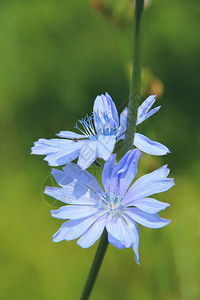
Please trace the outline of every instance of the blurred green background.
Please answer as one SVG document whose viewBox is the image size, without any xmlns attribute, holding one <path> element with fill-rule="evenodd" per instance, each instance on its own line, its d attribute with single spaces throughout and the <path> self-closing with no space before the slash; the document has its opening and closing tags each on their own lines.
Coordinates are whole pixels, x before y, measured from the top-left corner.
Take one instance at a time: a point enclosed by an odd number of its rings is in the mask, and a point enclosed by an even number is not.
<svg viewBox="0 0 200 300">
<path fill-rule="evenodd" d="M 127 103 L 129 89 L 133 26 L 131 19 L 133 7 L 130 0 L 93 0 L 89 1 L 35 0 L 2 0 L 0 4 L 0 77 L 1 172 L 0 247 L 0 300 L 29 300 L 79 299 L 84 284 L 97 246 L 84 250 L 77 246 L 75 241 L 70 242 L 52 243 L 52 236 L 63 222 L 49 217 L 52 207 L 42 193 L 44 187 L 50 180 L 49 173 L 50 169 L 40 156 L 30 156 L 30 148 L 35 140 L 41 137 L 51 138 L 61 130 L 73 130 L 76 121 L 92 111 L 93 102 L 97 94 L 109 92 L 120 111 Z M 191 300 L 200 299 L 200 209 L 199 186 L 200 164 L 199 153 L 200 139 L 199 112 L 200 108 L 199 95 L 200 46 L 199 31 L 200 4 L 197 0 L 187 1 L 175 0 L 162 1 L 153 0 L 145 12 L 143 62 L 143 80 L 141 100 L 153 92 L 158 95 L 157 104 L 163 105 L 160 112 L 140 126 L 138 130 L 168 146 L 173 153 L 161 158 L 144 155 L 140 163 L 140 174 L 151 171 L 168 162 L 177 185 L 171 190 L 155 198 L 171 203 L 171 207 L 160 215 L 173 220 L 169 226 L 163 229 L 155 230 L 140 227 L 140 266 L 136 265 L 132 249 L 119 250 L 110 245 L 91 298 L 97 300 L 103 299 L 172 300 L 182 299 Z"/>
</svg>

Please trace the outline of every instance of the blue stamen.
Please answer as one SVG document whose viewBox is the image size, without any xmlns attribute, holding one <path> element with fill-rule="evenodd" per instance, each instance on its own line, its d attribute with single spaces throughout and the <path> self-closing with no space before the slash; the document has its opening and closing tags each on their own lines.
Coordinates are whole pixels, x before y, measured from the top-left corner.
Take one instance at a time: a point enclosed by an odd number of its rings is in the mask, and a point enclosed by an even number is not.
<svg viewBox="0 0 200 300">
<path fill-rule="evenodd" d="M 82 128 L 79 127 L 77 122 L 75 128 L 77 129 L 89 139 L 89 140 L 94 141 L 98 139 L 94 124 L 94 120 L 95 118 L 95 123 L 98 124 L 99 131 L 98 134 L 108 136 L 114 135 L 116 130 L 113 126 L 112 118 L 108 115 L 111 113 L 105 112 L 101 112 L 101 116 L 100 117 L 99 113 L 92 114 L 91 116 L 86 115 L 86 117 L 79 120 L 77 121 L 81 124 Z"/>
<path fill-rule="evenodd" d="M 78 125 L 78 123 L 76 123 L 75 129 L 76 128 L 81 132 L 89 139 L 92 141 L 97 140 L 97 136 L 93 123 L 93 116 L 90 116 L 86 115 L 86 117 L 82 119 L 78 120 L 78 121 L 81 125 L 83 129 L 81 129 Z"/>
</svg>

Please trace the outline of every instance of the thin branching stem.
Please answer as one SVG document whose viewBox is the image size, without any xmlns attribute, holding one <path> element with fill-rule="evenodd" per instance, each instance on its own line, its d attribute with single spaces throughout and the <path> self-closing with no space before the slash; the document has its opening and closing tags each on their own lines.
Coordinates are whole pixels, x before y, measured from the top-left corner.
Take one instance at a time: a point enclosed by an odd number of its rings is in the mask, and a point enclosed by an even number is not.
<svg viewBox="0 0 200 300">
<path fill-rule="evenodd" d="M 128 108 L 128 113 L 127 128 L 122 155 L 125 155 L 127 151 L 129 151 L 133 146 L 134 138 L 136 130 L 137 113 L 139 105 L 140 99 L 141 74 L 141 65 L 142 43 L 142 16 L 144 4 L 144 0 L 135 0 L 135 26 L 134 41 L 133 56 L 132 73 L 132 77 L 130 89 Z"/>
</svg>

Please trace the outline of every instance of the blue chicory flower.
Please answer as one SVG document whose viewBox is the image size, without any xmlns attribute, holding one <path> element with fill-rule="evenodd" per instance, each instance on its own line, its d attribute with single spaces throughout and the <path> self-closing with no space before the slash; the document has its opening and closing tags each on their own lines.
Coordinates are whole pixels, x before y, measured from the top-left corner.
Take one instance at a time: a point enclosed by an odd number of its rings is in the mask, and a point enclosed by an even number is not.
<svg viewBox="0 0 200 300">
<path fill-rule="evenodd" d="M 76 127 L 82 133 L 80 134 L 69 131 L 61 131 L 57 136 L 65 139 L 51 139 L 49 140 L 42 138 L 35 142 L 31 150 L 32 150 L 31 154 L 46 155 L 44 160 L 48 161 L 50 166 L 58 166 L 66 164 L 72 161 L 78 157 L 78 165 L 83 169 L 87 169 L 98 157 L 106 161 L 107 161 L 114 150 L 115 144 L 119 139 L 124 139 L 125 135 L 128 112 L 128 108 L 125 108 L 123 112 L 120 115 L 120 123 L 119 120 L 118 113 L 115 104 L 109 95 L 106 93 L 105 95 L 97 96 L 94 103 L 93 112 L 92 116 L 88 116 L 84 119 L 78 120 L 82 127 L 82 130 L 77 124 Z M 142 134 L 135 133 L 134 145 L 141 150 L 152 155 L 164 155 L 170 152 L 168 148 L 160 143 L 151 140 Z M 153 109 L 150 109 L 156 100 L 155 96 L 150 96 L 138 107 L 137 125 L 141 123 L 159 110 L 160 106 Z"/>
<path fill-rule="evenodd" d="M 51 214 L 54 218 L 63 219 L 68 219 L 53 236 L 53 241 L 58 242 L 65 240 L 69 241 L 79 238 L 77 244 L 83 248 L 87 248 L 93 245 L 99 239 L 105 227 L 108 234 L 108 241 L 116 247 L 120 249 L 132 247 L 135 253 L 136 262 L 139 264 L 139 256 L 138 252 L 139 238 L 139 234 L 138 223 L 149 228 L 160 228 L 168 225 L 171 221 L 159 217 L 157 213 L 170 205 L 166 203 L 148 197 L 154 194 L 166 191 L 174 185 L 174 179 L 168 178 L 169 170 L 166 165 L 150 173 L 139 178 L 131 185 L 133 180 L 137 173 L 137 166 L 139 158 L 141 154 L 140 150 L 135 149 L 127 152 L 121 160 L 115 166 L 116 154 L 112 154 L 105 164 L 102 174 L 102 181 L 105 191 L 101 187 L 96 178 L 87 171 L 82 169 L 76 164 L 70 163 L 63 167 L 63 171 L 52 169 L 52 174 L 55 179 L 61 188 L 57 187 L 46 187 L 44 193 L 57 199 L 67 204 L 56 210 L 52 210 Z"/>
</svg>

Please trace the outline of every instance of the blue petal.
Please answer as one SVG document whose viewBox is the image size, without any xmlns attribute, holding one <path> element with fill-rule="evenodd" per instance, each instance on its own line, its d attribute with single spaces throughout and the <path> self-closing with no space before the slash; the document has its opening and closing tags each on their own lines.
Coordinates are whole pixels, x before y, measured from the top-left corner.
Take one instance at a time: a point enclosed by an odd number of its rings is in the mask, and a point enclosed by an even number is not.
<svg viewBox="0 0 200 300">
<path fill-rule="evenodd" d="M 52 147 L 52 143 L 50 144 L 48 140 L 44 139 L 39 139 L 38 141 L 34 142 L 34 146 L 31 149 L 31 154 L 42 155 L 46 155 L 52 153 L 58 152 L 59 151 L 59 147 L 53 146 Z"/>
<path fill-rule="evenodd" d="M 87 138 L 87 136 L 82 134 L 78 134 L 71 131 L 62 131 L 57 134 L 56 135 L 63 138 L 76 139 L 80 139 Z"/>
<path fill-rule="evenodd" d="M 65 149 L 69 147 L 71 149 L 73 149 L 77 147 L 77 144 L 81 143 L 76 143 L 70 140 L 64 139 L 49 139 L 49 140 L 42 138 L 41 138 L 36 142 L 34 143 L 34 147 L 32 147 L 32 150 L 35 151 L 40 150 L 41 147 L 42 152 L 45 148 L 46 146 L 47 150 L 48 148 L 47 153 L 51 153 L 55 152 L 55 148 L 57 150 L 61 149 Z M 39 153 L 32 153 L 35 154 L 41 154 Z"/>
<path fill-rule="evenodd" d="M 105 95 L 97 96 L 95 100 L 93 108 L 94 120 L 95 127 L 98 134 L 100 134 L 102 125 L 105 129 L 105 127 L 115 130 L 119 127 L 119 122 L 118 113 L 115 104 L 110 96 L 106 93 Z"/>
<path fill-rule="evenodd" d="M 97 217 L 96 216 L 94 217 L 87 218 L 76 220 L 70 220 L 62 224 L 62 225 L 58 231 L 54 234 L 53 239 L 54 242 L 59 242 L 63 240 L 65 240 L 69 241 L 75 239 L 79 237 L 96 221 Z"/>
<path fill-rule="evenodd" d="M 44 191 L 44 195 L 45 194 L 54 198 L 67 204 L 71 202 L 73 199 L 74 201 L 74 197 L 71 197 L 71 195 L 67 195 L 67 194 L 63 188 L 51 187 L 45 187 Z"/>
<path fill-rule="evenodd" d="M 47 155 L 44 159 L 44 160 L 48 162 L 49 166 L 61 166 L 70 162 L 77 158 L 80 152 L 81 145 L 78 145 L 77 150 L 74 151 L 67 154 L 66 155 L 66 151 L 63 150 L 56 153 L 54 155 L 52 154 Z"/>
<path fill-rule="evenodd" d="M 87 248 L 92 246 L 99 238 L 101 235 L 103 231 L 105 226 L 106 221 L 105 217 L 104 219 L 102 219 L 101 218 L 95 222 L 81 237 L 77 242 L 77 244 L 83 248 Z"/>
<path fill-rule="evenodd" d="M 61 228 L 54 234 L 53 239 L 54 242 L 59 242 L 63 240 L 65 240 L 69 241 L 77 238 L 81 236 L 91 225 L 105 214 L 104 212 L 103 212 L 90 217 L 85 218 L 77 220 L 70 220 L 62 224 Z"/>
<path fill-rule="evenodd" d="M 72 177 L 70 173 L 63 171 L 58 170 L 53 168 L 51 172 L 56 181 L 59 185 L 65 189 L 65 192 L 67 195 L 76 196 L 77 198 L 83 195 L 88 191 L 88 187 L 87 187 L 83 184 L 77 180 L 76 180 Z"/>
<path fill-rule="evenodd" d="M 121 135 L 122 136 L 117 137 L 117 143 L 120 139 L 121 140 L 125 139 L 125 133 Z"/>
<path fill-rule="evenodd" d="M 134 241 L 132 233 L 129 232 L 129 229 L 127 225 L 124 220 L 120 217 L 113 217 L 111 221 L 106 223 L 106 228 L 108 232 L 108 241 L 114 245 L 116 247 L 121 249 L 125 247 L 128 248 L 132 246 L 134 242 Z"/>
<path fill-rule="evenodd" d="M 128 216 L 123 216 L 123 217 L 125 220 L 128 226 L 129 232 L 132 236 L 133 241 L 134 241 L 132 245 L 132 248 L 135 254 L 135 260 L 138 265 L 140 265 L 139 258 L 139 228 L 137 223 L 129 218 Z"/>
<path fill-rule="evenodd" d="M 108 234 L 108 239 L 109 243 L 113 245 L 114 246 L 119 249 L 123 249 L 125 248 L 124 243 L 120 240 L 119 240 L 114 237 L 109 233 Z"/>
<path fill-rule="evenodd" d="M 126 169 L 120 173 L 119 186 L 119 193 L 120 195 L 124 195 L 127 191 L 132 182 L 136 175 L 138 170 L 137 165 L 138 165 L 138 161 L 141 155 L 141 152 L 137 149 L 133 149 L 135 150 L 130 150 L 131 154 L 129 158 L 125 163 L 127 168 Z"/>
<path fill-rule="evenodd" d="M 73 182 L 73 178 L 68 174 L 63 171 L 56 169 L 52 168 L 51 173 L 54 178 L 58 184 L 62 187 L 66 186 Z"/>
<path fill-rule="evenodd" d="M 96 178 L 86 170 L 82 170 L 79 165 L 72 163 L 70 163 L 63 167 L 63 169 L 66 174 L 70 174 L 70 175 L 73 179 L 77 179 L 77 182 L 84 185 L 92 190 L 97 194 L 103 192 L 103 190 Z"/>
<path fill-rule="evenodd" d="M 169 170 L 166 165 L 154 171 L 139 178 L 130 188 L 123 199 L 124 203 L 127 203 L 133 200 L 144 198 L 150 196 L 154 194 L 163 192 L 169 190 L 173 185 L 174 187 L 174 182 L 173 178 L 167 178 L 168 174 L 169 174 Z"/>
<path fill-rule="evenodd" d="M 120 140 L 122 137 L 121 135 L 126 131 L 127 125 L 128 112 L 128 108 L 126 107 L 122 112 L 120 115 L 120 126 L 117 130 L 116 135 L 117 138 L 118 136 Z"/>
<path fill-rule="evenodd" d="M 106 161 L 108 160 L 112 153 L 114 149 L 116 141 L 116 137 L 113 135 L 104 136 L 106 135 L 99 135 L 98 138 L 98 157 L 104 159 Z"/>
<path fill-rule="evenodd" d="M 112 154 L 109 159 L 105 162 L 103 171 L 102 172 L 102 181 L 104 188 L 107 193 L 110 192 L 110 183 L 111 175 L 115 166 L 116 154 Z"/>
<path fill-rule="evenodd" d="M 170 153 L 170 151 L 167 147 L 160 143 L 155 141 L 150 140 L 150 139 L 143 135 L 138 133 L 135 133 L 134 144 L 136 147 L 142 151 L 152 155 L 165 155 L 168 153 Z"/>
<path fill-rule="evenodd" d="M 132 246 L 133 249 L 135 253 L 135 258 L 136 262 L 139 266 L 140 262 L 139 264 L 139 250 L 138 252 L 139 244 L 139 228 L 137 223 L 129 217 L 125 215 L 123 215 L 123 217 L 125 220 L 128 226 L 129 230 L 130 233 L 132 234 L 134 242 Z"/>
<path fill-rule="evenodd" d="M 88 189 L 90 183 L 90 186 L 95 187 L 95 178 L 93 181 L 93 177 L 92 175 L 85 178 L 85 183 L 84 185 L 83 180 L 83 176 L 82 179 L 78 180 L 81 176 L 77 173 L 77 178 L 75 178 L 71 175 L 73 175 L 73 171 L 72 174 L 68 172 L 69 168 L 65 167 L 63 172 L 59 170 L 55 169 L 52 169 L 52 174 L 55 179 L 59 185 L 63 188 L 62 197 L 60 200 L 66 203 L 71 203 L 71 202 L 75 203 L 75 200 L 81 198 L 84 196 L 88 203 L 90 197 L 92 199 L 97 199 L 97 196 L 92 190 Z M 52 190 L 48 191 L 49 192 L 51 192 L 51 196 L 48 192 L 50 196 L 54 197 L 53 191 Z M 102 192 L 102 188 L 98 189 L 97 190 L 97 191 Z M 86 178 L 91 180 L 90 181 L 89 183 L 86 179 Z M 46 189 L 44 193 L 47 193 Z M 57 189 L 56 192 L 57 194 Z"/>
<path fill-rule="evenodd" d="M 55 218 L 62 219 L 68 219 L 75 220 L 91 216 L 97 213 L 98 211 L 96 207 L 92 206 L 85 206 L 83 200 L 83 205 L 69 205 L 63 206 L 56 210 L 51 210 L 51 216 Z"/>
<path fill-rule="evenodd" d="M 156 97 L 155 95 L 151 95 L 139 106 L 138 111 L 137 121 L 136 125 L 138 125 L 155 113 L 159 110 L 161 106 L 155 108 L 150 111 L 149 111 L 150 109 L 153 105 L 156 99 Z"/>
<path fill-rule="evenodd" d="M 88 168 L 96 159 L 98 157 L 97 152 L 97 148 L 98 144 L 97 141 L 91 141 L 89 142 L 84 144 L 81 149 L 78 161 L 77 163 L 83 170 Z"/>
<path fill-rule="evenodd" d="M 158 112 L 161 107 L 162 106 L 157 106 L 159 107 L 155 107 L 155 108 L 150 110 L 146 115 L 144 120 L 145 120 L 157 112 Z M 136 125 L 138 125 L 137 123 Z"/>
<path fill-rule="evenodd" d="M 140 150 L 136 149 L 132 150 L 129 150 L 122 158 L 118 163 L 113 170 L 111 178 L 110 187 L 110 192 L 120 195 L 124 195 L 132 182 L 137 173 L 137 165 L 139 158 L 141 154 Z"/>
<path fill-rule="evenodd" d="M 158 213 L 160 211 L 165 209 L 170 206 L 170 204 L 156 200 L 157 199 L 147 198 L 141 198 L 143 199 L 134 200 L 129 202 L 126 206 L 134 206 L 147 213 L 152 214 Z"/>
<path fill-rule="evenodd" d="M 78 157 L 79 154 L 81 149 L 85 143 L 84 141 L 75 142 L 71 140 L 53 139 L 49 140 L 43 139 L 39 139 L 38 141 L 34 143 L 34 147 L 32 147 L 32 154 L 42 155 L 46 155 L 46 156 L 44 160 L 48 161 L 49 165 L 52 166 L 59 166 L 67 163 L 72 161 L 73 160 Z"/>
<path fill-rule="evenodd" d="M 64 203 L 69 204 L 83 205 L 84 202 L 84 205 L 94 205 L 96 200 L 95 194 L 89 190 L 83 193 L 79 191 L 75 188 L 74 189 L 75 185 L 68 185 L 70 186 L 64 188 L 50 187 L 45 187 L 44 193 Z"/>
<path fill-rule="evenodd" d="M 114 126 L 113 126 L 116 130 L 119 126 L 119 121 L 118 112 L 115 104 L 111 97 L 107 92 L 105 95 L 106 99 L 105 104 L 108 104 L 109 108 L 110 106 L 110 111 L 114 124 Z M 105 101 L 105 98 L 104 99 Z"/>
<path fill-rule="evenodd" d="M 167 225 L 172 221 L 170 220 L 164 219 L 160 217 L 156 214 L 149 214 L 142 211 L 136 208 L 133 208 L 129 207 L 125 209 L 124 208 L 124 212 L 131 218 L 138 223 L 146 227 L 155 229 L 157 228 L 161 228 Z"/>
</svg>

